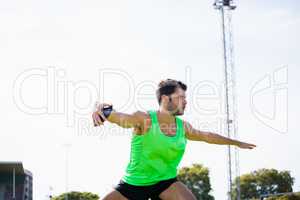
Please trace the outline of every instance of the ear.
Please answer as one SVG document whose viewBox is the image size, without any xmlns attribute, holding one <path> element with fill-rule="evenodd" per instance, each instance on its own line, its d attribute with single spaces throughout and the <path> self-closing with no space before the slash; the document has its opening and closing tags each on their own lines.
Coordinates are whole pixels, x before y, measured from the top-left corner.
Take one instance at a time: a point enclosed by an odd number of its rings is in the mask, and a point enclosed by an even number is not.
<svg viewBox="0 0 300 200">
<path fill-rule="evenodd" d="M 165 95 L 162 95 L 161 98 L 161 102 L 164 102 L 169 101 L 169 96 Z"/>
</svg>

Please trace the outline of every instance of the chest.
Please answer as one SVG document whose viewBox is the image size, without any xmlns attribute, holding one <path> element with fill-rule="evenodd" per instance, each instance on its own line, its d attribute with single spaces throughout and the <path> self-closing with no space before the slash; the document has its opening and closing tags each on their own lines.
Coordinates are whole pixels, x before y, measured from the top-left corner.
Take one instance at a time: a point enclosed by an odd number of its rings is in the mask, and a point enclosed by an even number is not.
<svg viewBox="0 0 300 200">
<path fill-rule="evenodd" d="M 167 136 L 162 133 L 160 133 L 156 132 L 156 133 L 152 135 L 154 137 L 148 138 L 149 140 L 144 142 L 144 149 L 146 154 L 149 159 L 172 160 L 176 159 L 182 156 L 186 146 L 186 141 L 184 137 L 179 137 L 180 135 L 171 136 Z"/>
<path fill-rule="evenodd" d="M 158 128 L 161 133 L 165 135 L 170 137 L 174 137 L 176 135 L 177 131 L 177 127 L 176 123 L 166 124 L 168 123 L 159 123 Z"/>
</svg>

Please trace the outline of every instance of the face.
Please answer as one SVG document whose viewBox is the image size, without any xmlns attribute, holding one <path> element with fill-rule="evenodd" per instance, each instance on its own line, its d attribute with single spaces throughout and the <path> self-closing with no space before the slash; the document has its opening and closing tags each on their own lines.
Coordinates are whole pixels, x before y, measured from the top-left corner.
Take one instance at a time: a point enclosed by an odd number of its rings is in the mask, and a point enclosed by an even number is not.
<svg viewBox="0 0 300 200">
<path fill-rule="evenodd" d="M 185 92 L 183 89 L 179 88 L 177 88 L 175 92 L 172 95 L 166 96 L 164 101 L 165 103 L 166 109 L 174 115 L 183 115 L 184 113 L 185 108 L 187 103 L 186 98 Z"/>
</svg>

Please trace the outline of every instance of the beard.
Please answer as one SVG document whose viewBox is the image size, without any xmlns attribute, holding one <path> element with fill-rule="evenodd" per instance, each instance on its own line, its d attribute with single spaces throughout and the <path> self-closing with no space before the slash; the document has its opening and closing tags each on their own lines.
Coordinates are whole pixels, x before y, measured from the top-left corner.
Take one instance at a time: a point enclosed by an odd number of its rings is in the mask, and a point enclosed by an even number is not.
<svg viewBox="0 0 300 200">
<path fill-rule="evenodd" d="M 173 116 L 183 115 L 184 113 L 184 109 L 179 109 L 175 104 L 174 106 L 173 102 L 168 102 L 167 109 Z"/>
</svg>

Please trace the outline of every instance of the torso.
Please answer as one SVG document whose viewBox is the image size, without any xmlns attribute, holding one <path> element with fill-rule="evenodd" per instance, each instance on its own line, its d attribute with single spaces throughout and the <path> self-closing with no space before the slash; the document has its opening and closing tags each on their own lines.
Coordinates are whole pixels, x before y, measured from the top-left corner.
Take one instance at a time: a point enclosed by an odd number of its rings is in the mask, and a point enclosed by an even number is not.
<svg viewBox="0 0 300 200">
<path fill-rule="evenodd" d="M 139 186 L 146 186 L 155 184 L 162 180 L 166 180 L 177 176 L 177 169 L 185 150 L 186 144 L 184 125 L 183 121 L 179 118 L 172 117 L 155 111 L 148 111 L 148 113 L 139 112 L 137 117 L 143 122 L 144 119 L 145 123 L 139 127 L 136 127 L 131 138 L 131 145 L 130 160 L 127 166 L 125 175 L 122 179 L 126 183 Z"/>
</svg>

